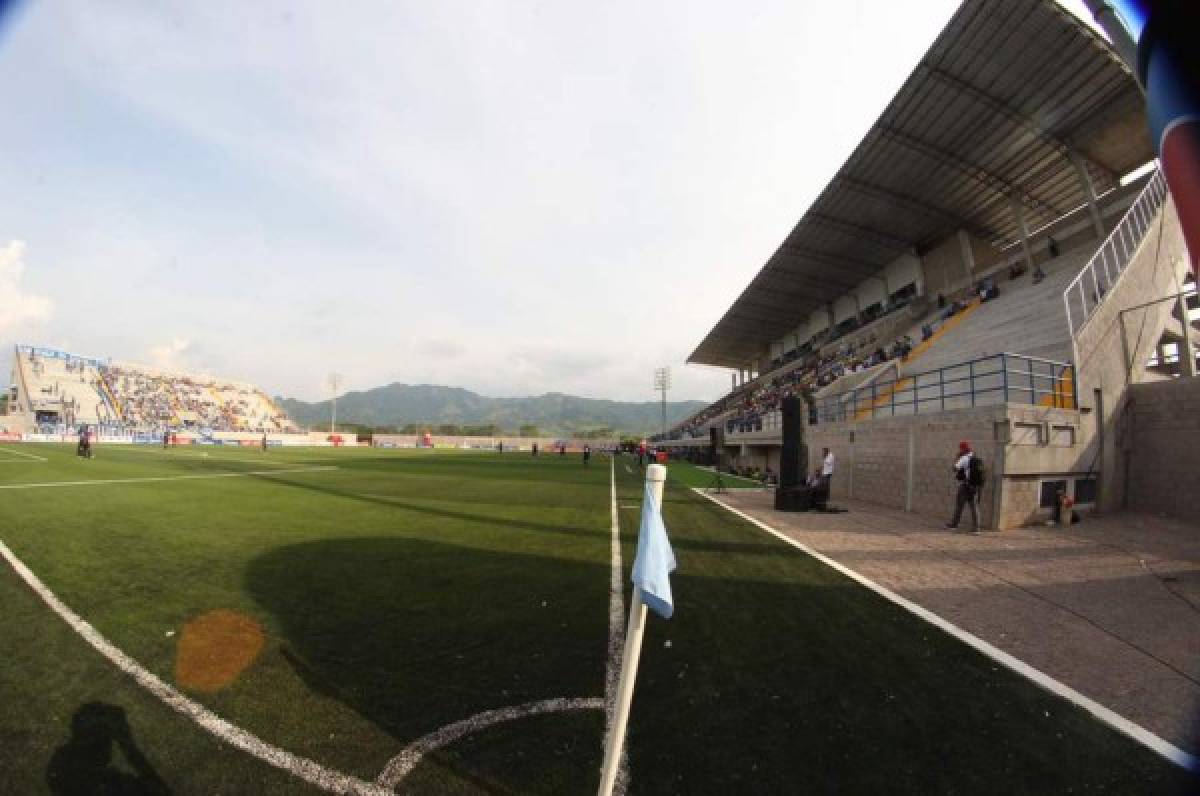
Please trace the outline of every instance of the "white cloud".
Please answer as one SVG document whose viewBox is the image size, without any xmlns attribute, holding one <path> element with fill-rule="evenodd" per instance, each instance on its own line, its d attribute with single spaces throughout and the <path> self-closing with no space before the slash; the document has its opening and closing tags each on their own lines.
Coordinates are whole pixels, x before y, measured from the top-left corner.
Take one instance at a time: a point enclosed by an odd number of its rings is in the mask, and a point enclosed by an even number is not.
<svg viewBox="0 0 1200 796">
<path fill-rule="evenodd" d="M 52 314 L 53 306 L 51 299 L 28 292 L 23 285 L 25 268 L 24 255 L 26 247 L 23 241 L 15 240 L 0 248 L 0 335 L 6 336 L 29 330 L 31 326 L 47 321 Z"/>
<path fill-rule="evenodd" d="M 183 370 L 188 369 L 188 361 L 187 354 L 192 345 L 191 340 L 175 337 L 168 342 L 151 347 L 149 353 L 150 363 L 158 367 L 171 370 Z"/>
</svg>

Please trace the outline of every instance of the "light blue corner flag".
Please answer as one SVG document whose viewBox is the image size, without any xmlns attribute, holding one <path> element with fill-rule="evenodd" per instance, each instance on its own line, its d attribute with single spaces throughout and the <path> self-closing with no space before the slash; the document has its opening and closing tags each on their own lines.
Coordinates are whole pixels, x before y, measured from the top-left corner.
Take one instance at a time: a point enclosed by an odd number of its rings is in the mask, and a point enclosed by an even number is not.
<svg viewBox="0 0 1200 796">
<path fill-rule="evenodd" d="M 660 507 L 654 497 L 652 483 L 646 482 L 637 552 L 632 572 L 632 581 L 641 591 L 643 602 L 663 618 L 670 618 L 673 613 L 673 600 L 669 577 L 677 565 L 662 518 Z"/>
</svg>

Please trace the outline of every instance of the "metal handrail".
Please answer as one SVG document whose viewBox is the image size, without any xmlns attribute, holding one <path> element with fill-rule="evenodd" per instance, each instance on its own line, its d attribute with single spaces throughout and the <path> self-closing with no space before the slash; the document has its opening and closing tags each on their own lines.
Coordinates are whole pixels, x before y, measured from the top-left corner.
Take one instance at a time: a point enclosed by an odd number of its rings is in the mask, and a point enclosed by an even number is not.
<svg viewBox="0 0 1200 796">
<path fill-rule="evenodd" d="M 1074 340 L 1093 315 L 1108 293 L 1120 278 L 1154 221 L 1168 194 L 1168 187 L 1161 169 L 1156 168 L 1153 175 L 1117 225 L 1088 262 L 1062 293 L 1070 338 Z M 1073 299 L 1077 299 L 1078 313 L 1073 312 Z"/>
<path fill-rule="evenodd" d="M 877 382 L 825 397 L 818 402 L 818 421 L 835 422 L 869 413 L 870 417 L 896 415 L 899 408 L 907 414 L 919 414 L 929 411 L 925 406 L 935 404 L 933 411 L 946 411 L 946 402 L 960 398 L 969 399 L 971 406 L 979 405 L 983 397 L 998 394 L 1002 402 L 1040 405 L 1047 396 L 1053 408 L 1075 408 L 1076 385 L 1074 368 L 1068 363 L 1009 353 L 1000 353 L 898 378 L 888 382 Z"/>
</svg>

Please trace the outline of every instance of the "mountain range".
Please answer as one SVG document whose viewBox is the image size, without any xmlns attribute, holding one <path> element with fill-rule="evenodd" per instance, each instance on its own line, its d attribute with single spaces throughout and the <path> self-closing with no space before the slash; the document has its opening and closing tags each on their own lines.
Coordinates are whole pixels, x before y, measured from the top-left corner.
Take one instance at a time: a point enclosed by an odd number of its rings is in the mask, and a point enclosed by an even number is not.
<svg viewBox="0 0 1200 796">
<path fill-rule="evenodd" d="M 626 402 L 592 399 L 558 393 L 524 397 L 489 397 L 461 388 L 432 385 L 411 385 L 394 383 L 363 391 L 355 391 L 339 396 L 337 402 L 337 423 L 400 428 L 413 424 L 435 428 L 439 426 L 493 426 L 499 431 L 515 433 L 523 427 L 534 426 L 543 434 L 568 434 L 610 429 L 615 432 L 638 435 L 659 431 L 662 423 L 662 406 L 660 402 Z M 331 410 L 330 401 L 312 403 L 288 398 L 277 398 L 278 403 L 299 425 L 320 426 L 329 422 Z M 670 426 L 708 405 L 700 401 L 667 402 L 667 422 Z"/>
</svg>

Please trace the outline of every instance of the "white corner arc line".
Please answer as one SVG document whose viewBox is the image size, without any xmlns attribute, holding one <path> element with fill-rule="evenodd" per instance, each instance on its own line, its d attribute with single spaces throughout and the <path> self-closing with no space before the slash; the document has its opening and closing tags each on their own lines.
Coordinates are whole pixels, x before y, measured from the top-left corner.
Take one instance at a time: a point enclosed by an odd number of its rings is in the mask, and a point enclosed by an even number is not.
<svg viewBox="0 0 1200 796">
<path fill-rule="evenodd" d="M 32 460 L 43 462 L 47 462 L 46 458 L 25 452 L 16 450 L 9 446 L 0 447 L 0 452 L 17 455 Z"/>
<path fill-rule="evenodd" d="M 543 714 L 576 710 L 604 709 L 606 700 L 599 698 L 554 698 L 486 711 L 466 719 L 445 726 L 415 741 L 388 762 L 376 781 L 376 785 L 390 793 L 416 766 L 424 756 L 465 736 L 497 724 Z"/>
<path fill-rule="evenodd" d="M 344 773 L 327 768 L 316 762 L 281 749 L 232 724 L 164 682 L 124 653 L 56 597 L 12 552 L 1 540 L 0 555 L 49 608 L 61 618 L 93 648 L 150 693 L 179 713 L 190 719 L 215 737 L 271 765 L 330 792 L 381 796 L 391 791 Z"/>
<path fill-rule="evenodd" d="M 1195 772 L 1200 771 L 1200 759 L 1058 680 L 949 621 L 800 542 L 792 539 L 761 521 L 731 506 L 699 489 L 693 489 L 696 493 L 837 571 L 1020 675 L 1047 691 L 1071 702 L 1123 734 L 1184 769 Z"/>
<path fill-rule="evenodd" d="M 144 483 L 257 476 L 279 475 L 334 470 L 337 466 L 327 465 L 308 467 L 266 470 L 184 475 L 136 477 L 119 479 L 94 479 L 71 481 L 6 484 L 0 485 L 0 490 L 7 490 L 119 484 Z"/>
</svg>

